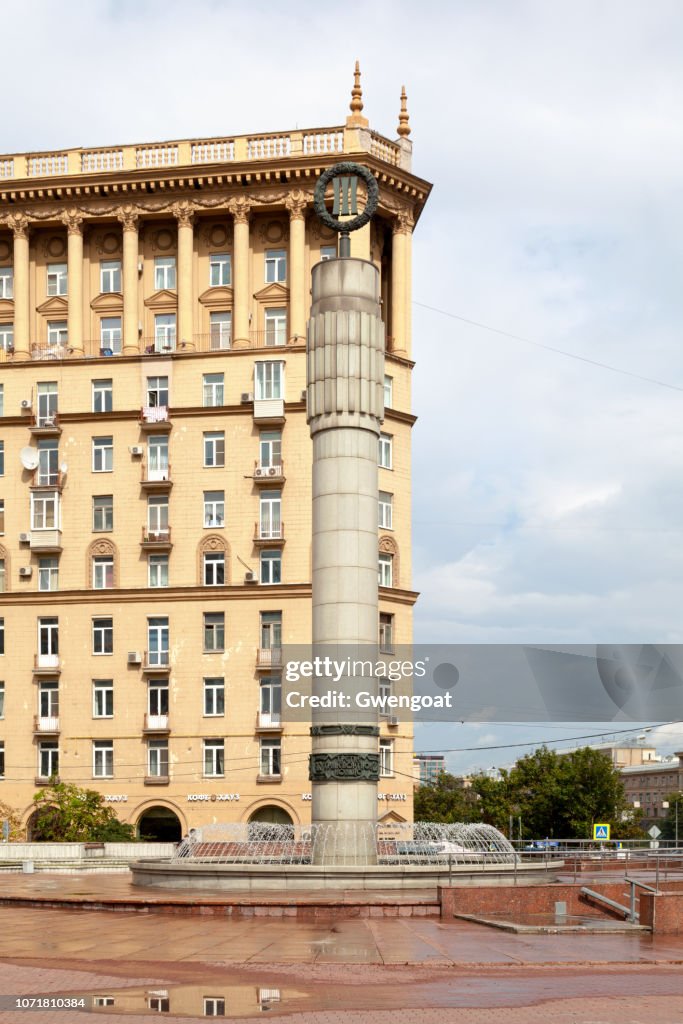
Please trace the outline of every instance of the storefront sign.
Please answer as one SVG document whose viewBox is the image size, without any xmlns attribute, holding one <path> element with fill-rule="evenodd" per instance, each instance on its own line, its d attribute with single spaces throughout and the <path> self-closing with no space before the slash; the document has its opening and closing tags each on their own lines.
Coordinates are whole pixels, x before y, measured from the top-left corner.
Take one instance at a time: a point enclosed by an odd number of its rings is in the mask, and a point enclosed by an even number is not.
<svg viewBox="0 0 683 1024">
<path fill-rule="evenodd" d="M 205 802 L 228 801 L 236 802 L 240 800 L 240 793 L 225 793 L 223 794 L 188 794 L 186 798 L 188 802 Z"/>
</svg>

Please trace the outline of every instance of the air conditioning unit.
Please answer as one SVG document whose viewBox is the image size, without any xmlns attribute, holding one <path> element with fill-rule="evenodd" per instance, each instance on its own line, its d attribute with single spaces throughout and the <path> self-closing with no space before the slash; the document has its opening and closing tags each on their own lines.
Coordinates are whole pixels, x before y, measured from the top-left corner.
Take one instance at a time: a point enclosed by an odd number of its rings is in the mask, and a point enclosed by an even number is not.
<svg viewBox="0 0 683 1024">
<path fill-rule="evenodd" d="M 25 411 L 31 410 L 32 406 L 32 402 L 28 399 L 21 400 L 21 409 Z"/>
<path fill-rule="evenodd" d="M 267 472 L 267 475 L 271 477 L 277 476 L 280 470 L 276 467 L 270 467 Z"/>
<path fill-rule="evenodd" d="M 30 533 L 20 533 L 19 538 L 19 544 L 25 544 L 30 543 L 31 536 Z"/>
<path fill-rule="evenodd" d="M 19 576 L 22 578 L 30 578 L 32 575 L 32 566 L 21 566 L 19 569 Z"/>
<path fill-rule="evenodd" d="M 132 456 L 142 456 L 144 453 L 144 448 L 141 446 L 130 446 L 129 451 Z"/>
<path fill-rule="evenodd" d="M 245 583 L 256 583 L 257 579 L 256 575 L 253 571 L 249 571 L 245 573 Z"/>
<path fill-rule="evenodd" d="M 307 399 L 307 389 L 303 389 L 301 393 L 301 401 L 305 402 Z"/>
<path fill-rule="evenodd" d="M 254 473 L 254 478 L 261 478 L 266 476 L 268 472 L 267 468 L 261 467 L 256 467 Z"/>
<path fill-rule="evenodd" d="M 254 401 L 254 394 L 249 392 L 245 392 L 241 394 L 241 403 L 244 404 Z"/>
<path fill-rule="evenodd" d="M 142 656 L 140 652 L 128 652 L 127 657 L 127 663 L 130 665 L 136 665 L 141 664 Z"/>
<path fill-rule="evenodd" d="M 144 268 L 144 264 L 142 260 L 138 260 L 138 273 L 142 273 Z"/>
<path fill-rule="evenodd" d="M 394 727 L 399 725 L 399 720 L 398 716 L 394 715 L 390 715 L 387 720 L 387 724 Z"/>
</svg>

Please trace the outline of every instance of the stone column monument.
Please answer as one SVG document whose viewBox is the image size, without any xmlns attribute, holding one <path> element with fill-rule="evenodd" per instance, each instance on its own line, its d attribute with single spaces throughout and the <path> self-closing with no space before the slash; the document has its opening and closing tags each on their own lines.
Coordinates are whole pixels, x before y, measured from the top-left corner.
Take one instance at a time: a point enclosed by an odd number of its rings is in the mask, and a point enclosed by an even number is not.
<svg viewBox="0 0 683 1024">
<path fill-rule="evenodd" d="M 307 341 L 307 416 L 313 443 L 312 643 L 314 656 L 356 657 L 366 648 L 365 656 L 375 660 L 378 638 L 378 439 L 383 418 L 384 328 L 380 315 L 379 272 L 372 262 L 350 257 L 349 232 L 368 223 L 377 204 L 378 185 L 366 167 L 343 162 L 327 170 L 318 181 L 314 207 L 321 220 L 341 233 L 338 258 L 318 263 L 312 270 L 312 302 Z M 313 712 L 311 768 L 313 824 L 324 827 L 316 829 L 312 861 L 324 864 L 359 864 L 376 862 L 374 831 L 377 814 L 377 784 L 379 776 L 378 728 L 376 712 L 358 711 L 352 704 L 357 681 L 347 677 L 333 686 L 349 697 L 347 707 Z M 325 208 L 325 188 L 333 182 L 335 199 L 333 214 L 354 218 L 338 221 Z M 364 212 L 357 214 L 357 180 L 364 180 L 368 197 Z M 315 678 L 313 692 L 326 693 L 333 685 L 329 678 Z M 369 690 L 367 678 L 360 687 Z"/>
</svg>

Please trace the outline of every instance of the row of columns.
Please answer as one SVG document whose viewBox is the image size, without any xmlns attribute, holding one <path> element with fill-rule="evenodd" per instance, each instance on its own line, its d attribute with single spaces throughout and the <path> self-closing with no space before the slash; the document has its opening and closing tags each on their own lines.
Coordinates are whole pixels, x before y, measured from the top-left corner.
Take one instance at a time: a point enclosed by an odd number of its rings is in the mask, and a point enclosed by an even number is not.
<svg viewBox="0 0 683 1024">
<path fill-rule="evenodd" d="M 249 222 L 252 205 L 246 196 L 229 201 L 228 208 L 233 218 L 233 348 L 245 348 L 250 346 L 250 307 L 249 280 L 250 234 Z M 294 192 L 284 201 L 290 217 L 288 274 L 289 294 L 289 336 L 305 339 L 309 289 L 305 276 L 305 223 L 307 198 L 303 192 Z M 410 251 L 412 220 L 408 214 L 399 214 L 394 223 L 392 269 L 392 331 L 394 352 L 406 354 L 410 353 Z M 130 206 L 118 209 L 117 217 L 122 226 L 123 240 L 122 283 L 123 292 L 122 349 L 124 355 L 139 353 L 138 309 L 139 211 Z M 177 337 L 192 348 L 194 331 L 193 257 L 194 239 L 194 210 L 191 202 L 182 201 L 171 207 L 178 226 L 177 269 Z M 14 359 L 30 359 L 29 250 L 30 220 L 25 214 L 17 213 L 7 219 L 14 236 Z M 68 210 L 61 217 L 67 229 L 68 309 L 68 344 L 74 356 L 84 355 L 83 318 L 83 216 L 78 210 Z"/>
</svg>

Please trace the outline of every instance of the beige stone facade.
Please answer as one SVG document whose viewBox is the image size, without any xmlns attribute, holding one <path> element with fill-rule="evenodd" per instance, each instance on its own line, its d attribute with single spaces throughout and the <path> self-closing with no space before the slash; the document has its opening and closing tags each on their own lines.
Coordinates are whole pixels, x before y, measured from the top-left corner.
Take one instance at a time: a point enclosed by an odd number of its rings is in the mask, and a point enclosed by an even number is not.
<svg viewBox="0 0 683 1024">
<path fill-rule="evenodd" d="M 305 335 L 312 265 L 332 253 L 335 240 L 311 213 L 314 184 L 321 171 L 342 158 L 362 161 L 378 176 L 381 203 L 374 224 L 353 236 L 353 254 L 373 261 L 380 271 L 387 344 L 387 402 L 379 469 L 383 524 L 377 534 L 388 585 L 380 589 L 381 634 L 388 645 L 412 640 L 410 465 L 410 255 L 412 230 L 431 187 L 412 174 L 405 130 L 395 143 L 368 129 L 355 111 L 343 127 L 268 135 L 0 157 L 0 440 L 2 447 L 0 562 L 3 706 L 0 730 L 4 767 L 0 797 L 29 818 L 33 793 L 56 767 L 60 779 L 99 789 L 124 819 L 164 838 L 208 822 L 249 820 L 254 814 L 301 823 L 310 821 L 309 732 L 304 724 L 282 724 L 267 700 L 276 698 L 278 644 L 311 641 L 311 443 L 305 413 Z M 387 771 L 380 784 L 379 815 L 412 816 L 412 736 L 410 726 L 382 724 Z"/>
</svg>

